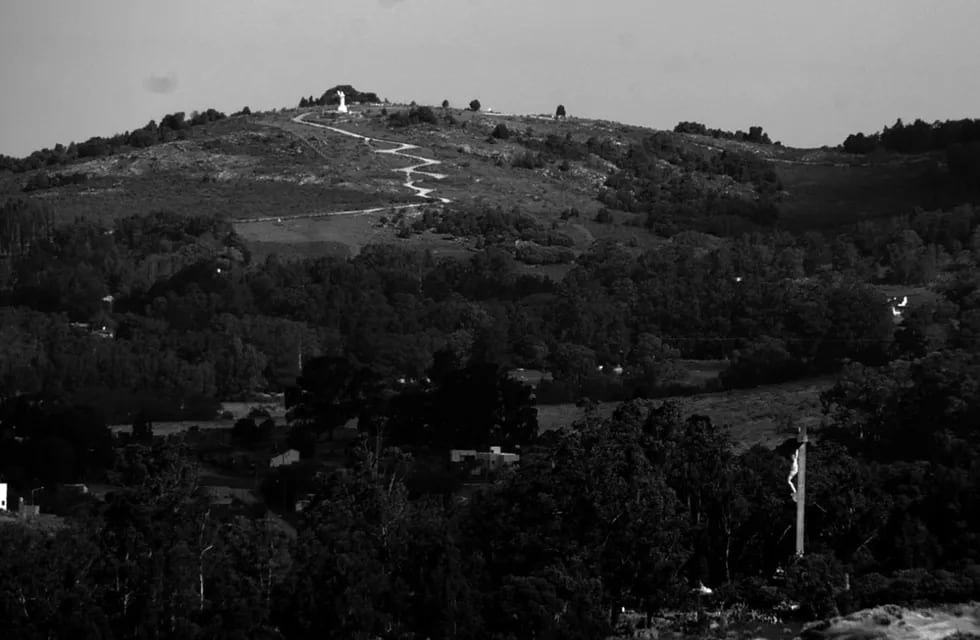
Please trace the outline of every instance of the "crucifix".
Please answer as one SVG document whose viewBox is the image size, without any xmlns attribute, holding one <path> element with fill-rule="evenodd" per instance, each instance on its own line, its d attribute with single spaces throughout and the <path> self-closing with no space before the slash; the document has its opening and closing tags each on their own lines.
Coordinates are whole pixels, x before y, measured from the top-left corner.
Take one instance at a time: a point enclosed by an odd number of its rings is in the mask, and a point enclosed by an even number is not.
<svg viewBox="0 0 980 640">
<path fill-rule="evenodd" d="M 792 493 L 792 497 L 797 506 L 796 513 L 796 555 L 801 558 L 804 553 L 805 507 L 806 447 L 808 440 L 805 424 L 800 426 L 798 438 L 799 446 L 793 455 L 791 468 L 788 480 Z M 795 476 L 796 484 L 792 483 Z"/>
</svg>

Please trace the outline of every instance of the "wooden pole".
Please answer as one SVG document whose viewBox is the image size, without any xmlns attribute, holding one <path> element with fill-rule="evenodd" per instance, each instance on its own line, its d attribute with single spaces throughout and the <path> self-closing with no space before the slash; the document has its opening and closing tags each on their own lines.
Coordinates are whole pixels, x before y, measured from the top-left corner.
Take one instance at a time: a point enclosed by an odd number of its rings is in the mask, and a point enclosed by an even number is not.
<svg viewBox="0 0 980 640">
<path fill-rule="evenodd" d="M 806 467 L 806 451 L 808 439 L 805 425 L 802 424 L 799 437 L 800 446 L 798 450 L 798 467 L 796 501 L 797 505 L 796 540 L 796 555 L 802 557 L 804 553 L 805 511 L 805 489 Z"/>
</svg>

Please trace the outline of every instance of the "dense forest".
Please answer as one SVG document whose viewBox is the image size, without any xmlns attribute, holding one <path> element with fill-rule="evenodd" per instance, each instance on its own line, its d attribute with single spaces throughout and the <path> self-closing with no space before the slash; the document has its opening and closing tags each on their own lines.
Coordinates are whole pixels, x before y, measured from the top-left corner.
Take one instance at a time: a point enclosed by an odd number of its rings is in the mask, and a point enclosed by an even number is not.
<svg viewBox="0 0 980 640">
<path fill-rule="evenodd" d="M 82 220 L 61 223 L 41 199 L 14 198 L 0 205 L 0 475 L 25 502 L 37 487 L 85 482 L 111 485 L 106 497 L 46 495 L 65 518 L 54 529 L 0 524 L 0 636 L 16 638 L 596 638 L 612 634 L 624 609 L 647 615 L 695 608 L 691 587 L 712 584 L 716 606 L 771 610 L 794 604 L 806 619 L 883 603 L 968 600 L 980 597 L 980 267 L 980 210 L 970 205 L 856 222 L 833 233 L 775 231 L 781 187 L 771 164 L 750 154 L 703 155 L 656 133 L 628 147 L 556 136 L 522 142 L 532 161 L 597 156 L 618 166 L 597 196 L 605 207 L 632 215 L 664 240 L 651 250 L 603 239 L 578 252 L 565 234 L 520 210 L 458 203 L 426 211 L 405 227 L 480 239 L 478 249 L 466 261 L 393 245 L 368 245 L 354 258 L 255 259 L 226 218 L 137 211 L 106 226 Z M 726 361 L 712 389 L 750 387 L 821 375 L 837 380 L 821 397 L 825 420 L 809 450 L 807 555 L 794 560 L 794 505 L 786 478 L 795 438 L 774 449 L 737 447 L 729 426 L 683 412 L 665 396 L 698 392 L 676 376 L 682 358 Z M 202 491 L 200 453 L 207 439 L 247 450 L 281 438 L 302 457 L 298 464 L 262 471 L 262 503 L 214 505 Z M 153 422 L 214 419 L 222 402 L 261 393 L 284 393 L 288 425 L 279 427 L 260 412 L 238 421 L 230 433 L 153 436 Z M 500 469 L 476 488 L 445 462 L 450 449 L 486 450 L 493 445 L 520 452 L 520 464 Z M 539 434 L 537 405 L 598 401 L 619 403 L 610 417 L 591 410 L 575 424 Z M 516 367 L 549 371 L 552 377 L 532 388 L 508 374 Z M 926 292 L 897 319 L 889 290 Z M 188 122 L 175 116 L 148 131 L 147 140 L 166 140 Z M 339 465 L 318 468 L 315 452 L 327 445 L 342 453 Z M 567 263 L 562 278 L 538 276 L 527 264 Z M 681 180 L 658 160 L 666 158 L 698 179 Z M 335 435 L 356 418 L 356 434 L 340 443 Z M 112 424 L 133 425 L 132 434 L 112 435 Z"/>
<path fill-rule="evenodd" d="M 918 119 L 908 126 L 899 119 L 892 127 L 885 126 L 881 132 L 870 134 L 858 133 L 849 135 L 840 148 L 847 152 L 857 154 L 868 154 L 882 150 L 905 154 L 942 153 L 950 173 L 964 184 L 973 189 L 980 189 L 980 120 L 974 119 L 950 120 L 930 124 Z"/>
</svg>

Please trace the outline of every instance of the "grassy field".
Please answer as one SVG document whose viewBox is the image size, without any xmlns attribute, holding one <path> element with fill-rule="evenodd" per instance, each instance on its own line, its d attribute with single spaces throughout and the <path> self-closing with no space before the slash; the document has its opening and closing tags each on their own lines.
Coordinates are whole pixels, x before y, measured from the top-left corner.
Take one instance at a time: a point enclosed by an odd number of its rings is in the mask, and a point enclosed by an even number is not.
<svg viewBox="0 0 980 640">
<path fill-rule="evenodd" d="M 234 227 L 237 233 L 245 239 L 256 260 L 262 260 L 268 255 L 274 253 L 285 259 L 291 258 L 324 256 L 349 257 L 357 255 L 361 248 L 369 244 L 385 243 L 430 250 L 436 258 L 448 257 L 461 258 L 472 255 L 471 242 L 461 239 L 448 238 L 432 233 L 413 234 L 407 238 L 397 238 L 397 230 L 391 225 L 382 225 L 381 219 L 386 216 L 390 218 L 390 213 L 381 212 L 366 214 L 329 216 L 313 218 L 297 218 L 291 220 L 235 223 Z"/>
<path fill-rule="evenodd" d="M 819 394 L 833 385 L 833 378 L 816 379 L 744 390 L 735 390 L 684 397 L 665 398 L 659 401 L 676 401 L 685 416 L 697 414 L 709 417 L 713 423 L 729 426 L 737 450 L 745 450 L 757 444 L 771 447 L 794 435 L 795 431 L 788 429 L 788 425 L 806 425 L 808 429 L 819 427 L 822 419 Z M 572 404 L 538 405 L 539 431 L 546 431 L 561 428 L 585 417 L 585 410 Z M 602 418 L 610 417 L 619 403 L 601 403 L 596 412 Z"/>
</svg>

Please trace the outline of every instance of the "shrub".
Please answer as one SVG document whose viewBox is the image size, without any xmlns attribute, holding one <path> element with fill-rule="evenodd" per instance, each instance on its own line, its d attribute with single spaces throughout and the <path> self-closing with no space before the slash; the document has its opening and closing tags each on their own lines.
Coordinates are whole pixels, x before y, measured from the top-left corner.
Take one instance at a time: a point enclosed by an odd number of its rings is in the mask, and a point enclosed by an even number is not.
<svg viewBox="0 0 980 640">
<path fill-rule="evenodd" d="M 491 134 L 493 138 L 506 140 L 510 138 L 510 134 L 509 130 L 504 123 L 499 123 L 493 130 Z"/>
<path fill-rule="evenodd" d="M 516 155 L 511 161 L 511 166 L 516 168 L 535 169 L 540 168 L 544 166 L 544 161 L 540 154 L 538 154 L 527 151 Z"/>
<path fill-rule="evenodd" d="M 392 126 L 401 127 L 417 124 L 427 124 L 438 125 L 438 118 L 430 107 L 424 106 L 422 107 L 413 107 L 408 111 L 400 111 L 393 114 L 389 117 L 389 122 Z"/>
<path fill-rule="evenodd" d="M 86 182 L 88 176 L 83 172 L 77 172 L 69 174 L 56 174 L 52 175 L 42 171 L 37 173 L 28 180 L 22 190 L 28 192 L 59 187 L 72 184 L 78 184 Z"/>
<path fill-rule="evenodd" d="M 783 382 L 795 376 L 798 372 L 799 367 L 787 349 L 785 342 L 768 336 L 763 336 L 734 353 L 729 368 L 720 374 L 720 379 L 726 388 L 750 387 L 762 384 L 773 384 Z"/>
<path fill-rule="evenodd" d="M 516 259 L 527 264 L 545 265 L 550 264 L 560 264 L 569 263 L 573 261 L 575 257 L 574 251 L 566 247 L 554 246 L 543 246 L 532 243 L 520 245 L 515 252 Z"/>
<path fill-rule="evenodd" d="M 472 99 L 469 104 L 469 110 L 476 112 L 481 109 L 481 102 L 477 99 Z"/>
</svg>

